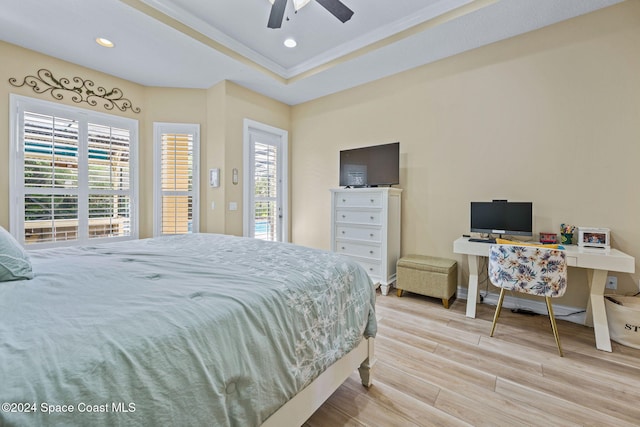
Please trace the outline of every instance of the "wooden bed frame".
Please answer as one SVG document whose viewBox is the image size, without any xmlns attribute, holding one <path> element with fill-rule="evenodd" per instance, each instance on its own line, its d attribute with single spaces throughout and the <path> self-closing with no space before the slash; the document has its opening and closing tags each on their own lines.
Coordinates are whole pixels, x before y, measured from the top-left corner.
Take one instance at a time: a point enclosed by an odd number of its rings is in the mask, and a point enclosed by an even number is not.
<svg viewBox="0 0 640 427">
<path fill-rule="evenodd" d="M 301 426 L 340 386 L 353 372 L 357 367 L 363 386 L 368 387 L 372 384 L 372 369 L 375 363 L 374 352 L 374 338 L 364 338 L 357 347 L 333 364 L 311 383 L 274 413 L 261 425 L 265 427 Z"/>
</svg>

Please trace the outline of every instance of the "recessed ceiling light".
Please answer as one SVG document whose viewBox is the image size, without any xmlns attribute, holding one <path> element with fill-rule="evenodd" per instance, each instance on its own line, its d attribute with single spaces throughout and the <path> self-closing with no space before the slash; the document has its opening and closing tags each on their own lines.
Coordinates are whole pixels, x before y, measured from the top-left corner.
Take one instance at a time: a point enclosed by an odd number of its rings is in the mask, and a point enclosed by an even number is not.
<svg viewBox="0 0 640 427">
<path fill-rule="evenodd" d="M 288 38 L 284 41 L 284 45 L 289 48 L 292 48 L 297 46 L 297 42 L 293 39 L 292 38 Z"/>
<path fill-rule="evenodd" d="M 106 38 L 98 37 L 95 42 L 104 47 L 110 48 L 114 47 L 114 43 L 107 39 Z"/>
</svg>

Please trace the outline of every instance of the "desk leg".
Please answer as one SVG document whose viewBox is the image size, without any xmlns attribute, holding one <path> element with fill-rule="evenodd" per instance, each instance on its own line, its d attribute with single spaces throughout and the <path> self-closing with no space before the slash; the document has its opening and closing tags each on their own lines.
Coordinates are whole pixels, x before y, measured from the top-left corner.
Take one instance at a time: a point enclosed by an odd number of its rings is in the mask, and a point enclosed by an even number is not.
<svg viewBox="0 0 640 427">
<path fill-rule="evenodd" d="M 608 270 L 589 269 L 587 272 L 590 290 L 590 297 L 588 302 L 585 323 L 589 326 L 593 326 L 596 340 L 596 347 L 600 350 L 612 352 L 608 324 L 604 300 L 604 291 L 606 283 Z"/>
<path fill-rule="evenodd" d="M 479 257 L 474 255 L 468 255 L 469 273 L 469 280 L 467 300 L 466 311 L 466 316 L 472 318 L 476 318 L 476 307 L 478 292 L 478 278 L 479 274 L 478 267 L 478 261 Z"/>
</svg>

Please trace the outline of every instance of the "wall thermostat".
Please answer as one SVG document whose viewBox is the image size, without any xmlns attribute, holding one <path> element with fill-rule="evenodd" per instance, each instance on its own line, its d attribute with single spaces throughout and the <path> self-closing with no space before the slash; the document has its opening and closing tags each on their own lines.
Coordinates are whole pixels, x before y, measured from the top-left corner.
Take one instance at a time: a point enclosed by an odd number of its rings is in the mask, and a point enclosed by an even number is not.
<svg viewBox="0 0 640 427">
<path fill-rule="evenodd" d="M 213 187 L 219 187 L 220 183 L 219 178 L 220 180 L 220 169 L 218 168 L 211 168 L 209 172 L 209 178 L 210 186 Z"/>
</svg>

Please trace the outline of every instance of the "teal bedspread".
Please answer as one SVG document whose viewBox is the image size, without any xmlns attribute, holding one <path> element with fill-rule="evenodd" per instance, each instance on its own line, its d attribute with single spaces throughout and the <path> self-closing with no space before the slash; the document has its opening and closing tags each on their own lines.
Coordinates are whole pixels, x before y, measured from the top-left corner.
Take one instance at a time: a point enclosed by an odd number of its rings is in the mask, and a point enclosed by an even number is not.
<svg viewBox="0 0 640 427">
<path fill-rule="evenodd" d="M 287 244 L 214 234 L 196 234 L 78 247 L 31 251 L 35 279 L 0 283 L 0 425 L 175 426 L 257 426 L 329 366 L 367 337 L 376 335 L 374 287 L 363 268 L 334 253 Z"/>
</svg>

